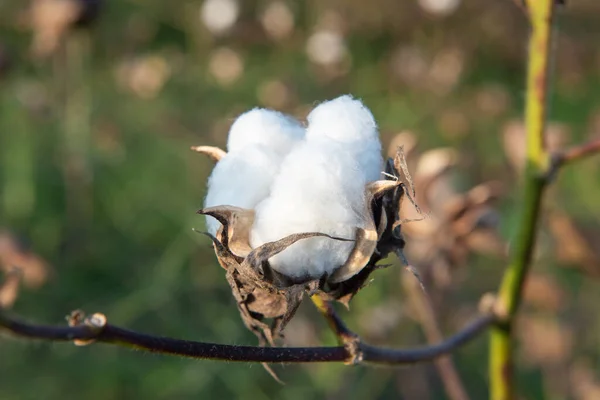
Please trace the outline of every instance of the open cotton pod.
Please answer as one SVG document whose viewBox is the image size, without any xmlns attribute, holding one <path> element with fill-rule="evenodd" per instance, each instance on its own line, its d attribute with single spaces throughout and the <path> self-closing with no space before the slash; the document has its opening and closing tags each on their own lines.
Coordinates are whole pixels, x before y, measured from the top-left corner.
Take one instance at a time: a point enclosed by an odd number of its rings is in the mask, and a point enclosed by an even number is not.
<svg viewBox="0 0 600 400">
<path fill-rule="evenodd" d="M 232 156 L 244 158 L 243 149 L 232 149 L 228 152 L 213 148 L 201 147 L 201 152 L 218 162 L 208 189 L 218 187 L 218 192 L 228 194 L 220 197 L 237 200 L 238 204 L 209 202 L 198 212 L 214 219 L 217 226 L 208 226 L 219 263 L 224 269 L 244 323 L 258 336 L 261 343 L 272 345 L 294 313 L 306 293 L 318 293 L 346 304 L 363 287 L 370 274 L 379 267 L 375 264 L 392 252 L 401 255 L 404 244 L 400 231 L 399 209 L 403 196 L 411 191 L 402 151 L 383 165 L 377 127 L 370 111 L 359 101 L 348 95 L 318 105 L 308 117 L 308 126 L 303 139 L 292 141 L 285 155 L 273 158 L 278 165 L 274 170 L 250 169 L 238 172 L 245 177 L 245 182 L 240 182 L 236 170 L 227 168 L 228 174 L 219 175 L 218 166 Z M 286 135 L 285 129 L 278 129 L 270 139 L 277 143 L 278 135 Z M 240 169 L 249 160 L 234 162 Z M 261 186 L 258 191 L 248 181 L 258 182 Z M 385 168 L 385 179 L 377 180 L 382 174 Z M 265 323 L 265 319 L 272 319 L 270 324 Z M 257 178 L 251 174 L 263 174 Z M 253 134 L 262 135 L 254 129 Z"/>
<path fill-rule="evenodd" d="M 224 206 L 202 209 L 198 213 L 214 215 L 223 224 L 216 237 L 211 236 L 220 265 L 226 270 L 226 277 L 237 303 L 242 319 L 249 330 L 256 334 L 262 344 L 273 344 L 293 315 L 306 293 L 322 293 L 327 298 L 338 301 L 347 306 L 352 297 L 364 286 L 372 272 L 380 267 L 376 264 L 391 252 L 401 254 L 404 244 L 399 225 L 400 206 L 403 198 L 409 191 L 406 184 L 400 179 L 393 179 L 392 176 L 400 177 L 402 173 L 394 168 L 394 162 L 390 159 L 385 170 L 391 176 L 386 180 L 371 182 L 365 189 L 369 202 L 364 212 L 371 222 L 368 229 L 357 228 L 357 234 L 351 243 L 352 249 L 347 259 L 331 276 L 299 282 L 272 269 L 269 263 L 270 258 L 298 242 L 320 236 L 324 239 L 345 242 L 345 238 L 338 238 L 318 233 L 293 234 L 278 241 L 265 243 L 247 253 L 238 249 L 249 249 L 249 235 L 248 225 L 253 217 L 253 211 Z M 271 324 L 265 323 L 265 319 L 272 319 Z"/>
</svg>

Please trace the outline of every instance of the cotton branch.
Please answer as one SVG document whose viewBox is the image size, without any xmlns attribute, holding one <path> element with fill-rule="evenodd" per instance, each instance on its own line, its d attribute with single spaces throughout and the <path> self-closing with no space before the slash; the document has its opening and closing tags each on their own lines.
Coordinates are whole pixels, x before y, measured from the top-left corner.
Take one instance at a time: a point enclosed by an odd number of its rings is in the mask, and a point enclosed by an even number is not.
<svg viewBox="0 0 600 400">
<path fill-rule="evenodd" d="M 156 353 L 199 359 L 206 359 L 230 361 L 280 363 L 344 362 L 353 363 L 354 355 L 343 346 L 333 347 L 287 347 L 289 348 L 243 346 L 198 342 L 151 335 L 129 330 L 109 324 L 103 314 L 95 314 L 84 319 L 77 326 L 57 326 L 32 324 L 8 315 L 6 311 L 0 311 L 0 331 L 5 331 L 21 338 L 54 341 L 77 341 L 81 343 L 101 342 Z M 441 355 L 446 354 L 465 344 L 479 335 L 495 322 L 495 317 L 490 314 L 483 314 L 459 332 L 436 345 L 412 349 L 392 349 L 376 347 L 362 342 L 357 343 L 363 362 L 393 365 L 430 361 Z"/>
<path fill-rule="evenodd" d="M 352 364 L 356 364 L 361 362 L 363 357 L 359 346 L 360 342 L 359 336 L 350 330 L 338 314 L 336 313 L 332 303 L 319 294 L 315 294 L 311 296 L 312 302 L 327 321 L 331 329 L 337 337 L 340 344 L 344 346 L 351 356 L 349 362 Z"/>
<path fill-rule="evenodd" d="M 599 138 L 584 144 L 575 146 L 562 152 L 553 155 L 552 160 L 552 164 L 550 172 L 552 177 L 561 167 L 586 158 L 595 154 L 600 153 L 600 138 Z"/>
</svg>

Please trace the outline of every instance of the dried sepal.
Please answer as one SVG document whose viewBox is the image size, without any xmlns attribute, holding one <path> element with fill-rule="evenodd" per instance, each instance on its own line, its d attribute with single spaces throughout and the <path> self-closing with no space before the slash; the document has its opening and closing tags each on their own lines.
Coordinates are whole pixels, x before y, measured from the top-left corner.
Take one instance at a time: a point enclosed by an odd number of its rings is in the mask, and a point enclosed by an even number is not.
<svg viewBox="0 0 600 400">
<path fill-rule="evenodd" d="M 400 185 L 400 181 L 388 180 L 381 180 L 367 184 L 365 196 L 365 209 L 364 211 L 366 228 L 357 228 L 356 233 L 356 242 L 346 262 L 332 274 L 328 281 L 335 284 L 348 280 L 362 270 L 369 262 L 376 248 L 379 235 L 374 213 L 373 209 L 375 201 L 386 193 L 394 189 Z"/>
<path fill-rule="evenodd" d="M 366 188 L 366 192 L 367 196 L 371 197 L 371 201 L 375 200 L 375 199 L 379 198 L 387 192 L 399 186 L 401 183 L 399 180 L 396 179 L 392 180 L 380 180 L 373 182 L 369 183 Z M 369 199 L 367 199 L 367 203 L 370 203 Z"/>
<path fill-rule="evenodd" d="M 217 237 L 221 243 L 225 246 L 235 255 L 242 258 L 247 256 L 252 250 L 249 243 L 250 232 L 254 219 L 255 214 L 253 210 L 246 209 L 227 205 L 210 207 L 196 211 L 199 214 L 208 215 L 213 217 L 219 221 L 222 226 L 217 233 Z"/>
<path fill-rule="evenodd" d="M 209 237 L 213 243 L 213 247 L 219 263 L 224 269 L 228 271 L 232 269 L 236 268 L 243 259 L 234 255 L 227 247 L 214 236 L 207 232 L 199 232 Z"/>
<path fill-rule="evenodd" d="M 349 302 L 357 292 L 368 284 L 370 275 L 376 270 L 390 265 L 376 265 L 390 253 L 398 254 L 404 262 L 402 251 L 405 244 L 400 227 L 400 209 L 404 195 L 408 196 L 412 181 L 407 168 L 403 169 L 402 165 L 406 165 L 403 152 L 398 150 L 394 159 L 387 159 L 385 172 L 386 180 L 372 183 L 367 186 L 368 202 L 376 234 L 376 245 L 366 265 L 348 279 L 334 282 L 331 278 L 328 282 L 328 286 L 324 291 L 327 299 L 334 300 L 348 307 Z M 401 174 L 406 174 L 403 179 Z"/>
<path fill-rule="evenodd" d="M 388 179 L 397 180 L 402 183 L 393 190 L 385 193 L 376 204 L 381 214 L 380 223 L 378 230 L 377 261 L 386 257 L 391 252 L 396 253 L 399 248 L 400 252 L 404 247 L 405 243 L 401 231 L 401 226 L 404 222 L 400 216 L 403 197 L 407 197 L 415 207 L 420 214 L 420 209 L 416 206 L 416 202 L 410 193 L 415 193 L 412 178 L 409 174 L 404 154 L 403 149 L 399 148 L 394 159 L 390 158 L 386 164 L 385 172 Z"/>
<path fill-rule="evenodd" d="M 265 243 L 255 249 L 246 257 L 241 266 L 242 270 L 245 271 L 249 268 L 258 273 L 263 277 L 280 287 L 290 286 L 289 282 L 294 282 L 283 275 L 278 273 L 271 268 L 268 262 L 268 259 L 278 254 L 293 244 L 300 240 L 315 237 L 325 237 L 332 240 L 347 241 L 353 241 L 353 239 L 340 238 L 317 232 L 308 232 L 306 233 L 298 233 L 289 235 L 277 241 Z"/>
<path fill-rule="evenodd" d="M 271 269 L 268 262 L 269 258 L 274 256 L 300 240 L 313 237 L 326 237 L 332 240 L 350 240 L 319 233 L 299 233 L 290 235 L 277 241 L 267 243 L 249 252 L 243 259 L 233 254 L 226 244 L 232 244 L 231 240 L 224 243 L 214 236 L 206 234 L 212 239 L 217 257 L 221 266 L 226 269 L 226 278 L 231 288 L 243 321 L 247 328 L 257 336 L 261 345 L 274 345 L 274 340 L 281 335 L 282 331 L 297 310 L 308 286 L 304 284 L 296 284 L 284 276 Z M 228 220 L 220 212 L 218 217 L 224 219 L 227 224 Z M 265 323 L 264 319 L 272 319 L 272 324 Z M 228 238 L 227 234 L 220 237 Z"/>
<path fill-rule="evenodd" d="M 377 237 L 378 241 L 381 239 L 385 231 L 388 222 L 388 218 L 386 213 L 381 211 L 377 225 Z"/>
<path fill-rule="evenodd" d="M 328 281 L 332 283 L 339 283 L 348 280 L 362 270 L 368 263 L 374 251 L 377 244 L 377 232 L 374 225 L 368 229 L 358 228 L 356 231 L 356 242 L 346 262 L 332 274 Z"/>
<path fill-rule="evenodd" d="M 409 190 L 409 195 L 414 198 L 416 195 L 414 183 L 411 176 L 410 172 L 409 172 L 405 154 L 404 146 L 398 146 L 396 154 L 393 160 L 393 167 L 394 171 L 397 175 L 396 176 L 404 182 Z M 402 173 L 400 176 L 400 171 Z"/>
<path fill-rule="evenodd" d="M 217 162 L 221 160 L 227 153 L 223 150 L 217 147 L 213 146 L 193 146 L 192 145 L 191 150 L 205 155 L 215 162 Z"/>
<path fill-rule="evenodd" d="M 249 306 L 255 301 L 257 296 L 253 294 L 256 283 L 259 279 L 258 275 L 250 274 L 241 275 L 239 271 L 241 259 L 235 256 L 226 246 L 215 237 L 208 233 L 204 233 L 212 240 L 217 258 L 219 263 L 226 271 L 226 278 L 232 290 L 232 293 L 243 321 L 246 327 L 257 336 L 261 345 L 269 344 L 273 345 L 273 337 L 271 327 L 261 321 L 264 316 L 254 314 Z M 265 301 L 259 297 L 259 300 Z"/>
</svg>

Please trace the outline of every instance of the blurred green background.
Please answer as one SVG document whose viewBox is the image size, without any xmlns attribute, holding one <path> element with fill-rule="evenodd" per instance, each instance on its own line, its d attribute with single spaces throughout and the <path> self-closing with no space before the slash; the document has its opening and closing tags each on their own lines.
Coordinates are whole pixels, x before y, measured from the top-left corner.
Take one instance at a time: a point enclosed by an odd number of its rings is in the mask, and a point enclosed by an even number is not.
<svg viewBox="0 0 600 400">
<path fill-rule="evenodd" d="M 436 234 L 415 224 L 408 236 L 408 257 L 423 274 L 441 332 L 446 335 L 456 331 L 475 313 L 480 295 L 496 288 L 505 263 L 505 242 L 512 230 L 518 203 L 517 187 L 526 54 L 527 22 L 516 3 L 508 0 L 303 0 L 299 1 L 211 0 L 124 0 L 120 1 L 4 0 L 0 2 L 0 230 L 0 266 L 5 273 L 16 263 L 25 270 L 23 286 L 11 307 L 20 314 L 39 322 L 60 323 L 73 308 L 105 313 L 112 323 L 145 332 L 196 340 L 235 344 L 255 344 L 255 338 L 243 327 L 226 282 L 208 240 L 191 229 L 204 229 L 204 220 L 194 212 L 201 207 L 212 162 L 188 148 L 200 144 L 224 146 L 229 125 L 238 113 L 258 105 L 278 109 L 303 118 L 315 103 L 349 92 L 361 98 L 376 116 L 386 148 L 418 139 L 411 161 L 418 180 L 423 165 L 442 154 L 455 166 L 436 189 L 423 186 L 416 199 L 431 212 Z M 107 345 L 82 347 L 0 337 L 0 399 L 185 399 L 189 398 L 290 399 L 450 399 L 434 364 L 389 368 L 319 364 L 274 366 L 285 385 L 278 384 L 257 364 L 200 361 L 145 354 Z M 600 161 L 591 159 L 565 170 L 548 194 L 547 211 L 518 329 L 518 382 L 521 399 L 600 399 L 600 252 Z M 598 136 L 600 128 L 600 3 L 594 0 L 573 1 L 558 15 L 551 110 L 550 145 L 557 149 Z M 418 307 L 411 306 L 410 275 L 395 260 L 393 267 L 375 272 L 373 282 L 353 300 L 350 311 L 340 310 L 351 327 L 372 343 L 408 347 L 426 343 Z M 477 215 L 491 216 L 499 225 L 486 224 L 484 236 L 458 235 L 460 222 L 448 217 L 445 202 L 491 179 L 499 185 L 499 200 Z M 470 399 L 487 397 L 486 334 L 454 353 L 453 362 Z M 306 303 L 286 331 L 288 345 L 334 345 L 335 339 L 310 303 Z"/>
</svg>

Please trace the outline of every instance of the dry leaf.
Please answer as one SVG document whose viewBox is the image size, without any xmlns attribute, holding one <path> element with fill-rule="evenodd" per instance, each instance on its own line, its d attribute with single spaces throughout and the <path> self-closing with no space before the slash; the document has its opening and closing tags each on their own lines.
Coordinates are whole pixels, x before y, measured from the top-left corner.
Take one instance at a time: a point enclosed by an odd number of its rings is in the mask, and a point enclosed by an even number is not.
<svg viewBox="0 0 600 400">
<path fill-rule="evenodd" d="M 597 251 L 598 246 L 594 243 L 598 233 L 594 232 L 588 235 L 582 230 L 566 215 L 558 211 L 553 211 L 548 218 L 549 227 L 555 241 L 554 246 L 557 257 L 561 262 L 572 264 L 587 274 L 597 277 L 600 276 L 600 255 Z"/>
<path fill-rule="evenodd" d="M 554 365 L 565 362 L 571 354 L 573 342 L 573 337 L 571 329 L 560 324 L 555 320 L 550 320 L 539 317 L 531 317 L 520 320 L 518 327 L 518 333 L 522 344 L 522 350 L 525 358 L 528 363 L 536 365 Z"/>
<path fill-rule="evenodd" d="M 33 288 L 38 288 L 46 282 L 50 271 L 48 264 L 40 257 L 32 252 L 14 235 L 7 231 L 0 231 L 0 269 L 4 269 L 5 273 L 10 273 L 15 267 L 21 271 L 23 283 L 28 287 Z"/>
<path fill-rule="evenodd" d="M 527 277 L 524 287 L 523 299 L 525 303 L 541 309 L 545 309 L 555 313 L 559 311 L 565 303 L 565 292 L 555 279 L 552 276 L 540 273 L 530 272 Z"/>
</svg>

